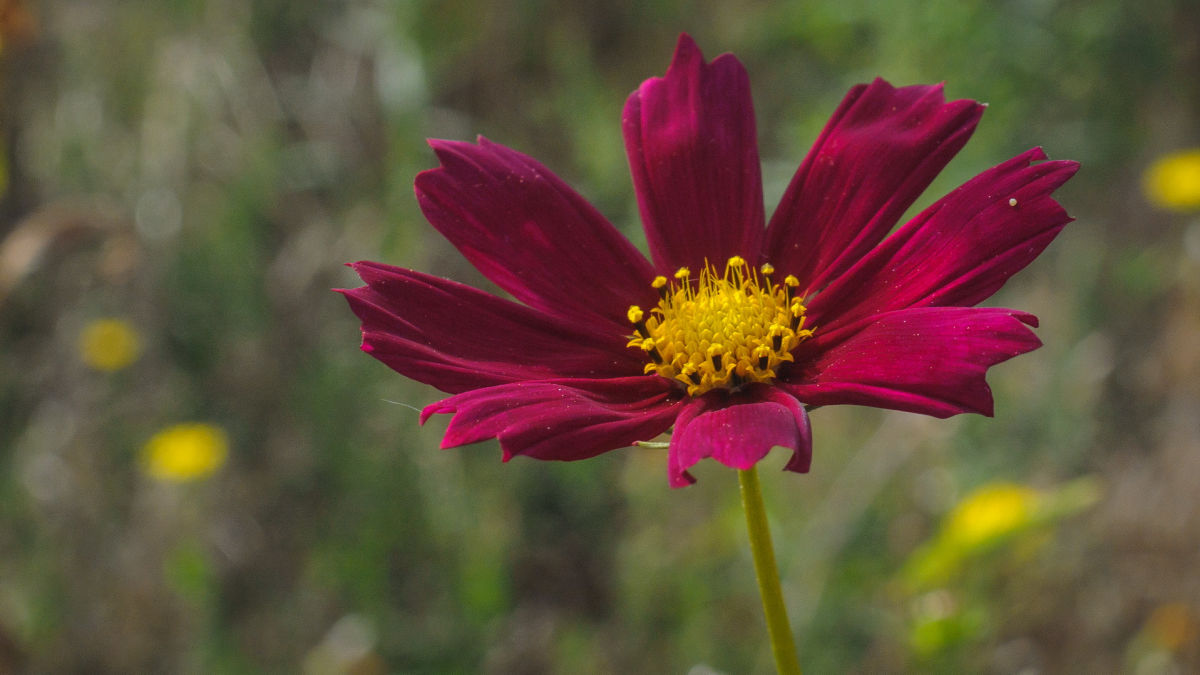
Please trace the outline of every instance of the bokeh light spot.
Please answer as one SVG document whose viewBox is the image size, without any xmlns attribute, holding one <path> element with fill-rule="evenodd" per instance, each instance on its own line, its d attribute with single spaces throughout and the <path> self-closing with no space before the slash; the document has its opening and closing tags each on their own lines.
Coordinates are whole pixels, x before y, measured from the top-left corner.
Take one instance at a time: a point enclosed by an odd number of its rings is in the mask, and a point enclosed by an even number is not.
<svg viewBox="0 0 1200 675">
<path fill-rule="evenodd" d="M 139 357 L 141 349 L 141 341 L 136 331 L 129 322 L 120 319 L 106 318 L 94 320 L 86 325 L 80 335 L 78 346 L 81 360 L 90 368 L 104 372 L 114 372 L 128 367 Z"/>
<path fill-rule="evenodd" d="M 1200 210 L 1200 148 L 1163 155 L 1145 171 L 1143 178 L 1143 189 L 1148 200 L 1158 207 L 1174 211 L 1187 212 Z"/>
<path fill-rule="evenodd" d="M 158 433 L 148 441 L 143 450 L 143 464 L 146 471 L 151 477 L 170 482 L 187 482 L 202 479 L 214 473 L 226 460 L 228 453 L 228 440 L 224 431 L 218 427 L 202 423 L 186 423 L 170 427 Z"/>
</svg>

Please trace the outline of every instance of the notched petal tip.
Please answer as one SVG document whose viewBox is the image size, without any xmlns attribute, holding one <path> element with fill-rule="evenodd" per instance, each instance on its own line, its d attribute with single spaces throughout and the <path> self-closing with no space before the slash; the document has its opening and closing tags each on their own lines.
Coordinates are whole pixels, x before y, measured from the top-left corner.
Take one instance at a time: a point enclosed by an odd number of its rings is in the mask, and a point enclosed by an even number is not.
<svg viewBox="0 0 1200 675">
<path fill-rule="evenodd" d="M 424 407 L 419 414 L 419 424 L 424 425 L 431 416 L 438 414 L 454 414 L 458 408 L 452 405 L 447 405 L 446 400 L 442 400 L 431 404 Z"/>
<path fill-rule="evenodd" d="M 792 456 L 782 470 L 798 473 L 808 473 L 811 467 L 812 455 L 810 443 L 806 451 L 798 449 L 794 451 Z"/>
<path fill-rule="evenodd" d="M 458 145 L 469 145 L 469 143 L 452 139 L 427 138 L 426 143 L 432 149 L 439 160 L 443 160 L 443 153 L 448 154 L 453 152 Z"/>
<path fill-rule="evenodd" d="M 1038 317 L 1030 313 L 1014 310 L 1012 316 L 1023 323 L 1033 328 L 1037 328 L 1040 325 Z M 1037 346 L 1041 346 L 1040 340 Z"/>
<path fill-rule="evenodd" d="M 691 59 L 697 57 L 703 59 L 702 53 L 698 45 L 692 36 L 686 32 L 681 32 L 677 40 L 676 46 L 672 58 L 672 66 L 677 62 L 686 59 Z"/>
<path fill-rule="evenodd" d="M 1047 160 L 1048 158 L 1042 146 L 1035 146 L 1014 158 L 1013 162 L 1019 162 L 1023 161 L 1026 165 L 1031 164 L 1034 162 Z"/>
<path fill-rule="evenodd" d="M 487 156 L 481 153 L 514 152 L 478 134 L 475 142 L 447 139 L 427 138 L 426 142 L 439 162 L 439 166 L 419 171 L 414 179 L 414 191 L 420 200 L 429 200 L 436 191 L 445 187 L 438 181 L 454 181 L 457 173 L 484 170 L 484 164 L 487 160 Z"/>
<path fill-rule="evenodd" d="M 697 479 L 684 469 L 680 471 L 671 471 L 669 474 L 669 488 L 676 489 L 686 487 L 696 483 Z"/>
</svg>

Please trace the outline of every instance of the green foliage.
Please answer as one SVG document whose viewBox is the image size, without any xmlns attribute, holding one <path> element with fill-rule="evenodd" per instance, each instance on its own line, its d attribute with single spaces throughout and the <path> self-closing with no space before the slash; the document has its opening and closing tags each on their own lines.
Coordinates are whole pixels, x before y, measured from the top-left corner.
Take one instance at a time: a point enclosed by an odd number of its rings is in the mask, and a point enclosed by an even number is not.
<svg viewBox="0 0 1200 675">
<path fill-rule="evenodd" d="M 411 189 L 414 174 L 436 163 L 423 138 L 489 138 L 540 158 L 636 240 L 641 237 L 619 127 L 627 93 L 665 68 L 678 31 L 691 31 L 709 56 L 734 51 L 751 74 L 770 207 L 849 85 L 881 75 L 899 84 L 946 81 L 948 95 L 990 102 L 978 134 L 917 206 L 1035 143 L 1056 158 L 1082 159 L 1085 169 L 1060 197 L 1080 222 L 994 300 L 1039 314 L 1045 349 L 992 371 L 997 418 L 936 421 L 862 410 L 817 410 L 814 470 L 808 477 L 761 472 L 802 660 L 811 672 L 1103 672 L 1154 664 L 1200 669 L 1194 640 L 1157 638 L 1148 605 L 1184 596 L 1200 531 L 1194 505 L 1195 449 L 1197 262 L 1194 221 L 1152 210 L 1138 194 L 1138 171 L 1155 155 L 1197 142 L 1200 96 L 1195 58 L 1196 10 L 1187 0 L 837 1 L 779 3 L 412 0 L 389 2 L 174 0 L 162 3 L 28 2 L 41 30 L 28 45 L 4 41 L 0 65 L 0 443 L 0 672 L 12 660 L 33 672 L 704 672 L 768 672 L 770 661 L 732 472 L 701 463 L 696 487 L 667 490 L 665 450 L 640 447 L 575 464 L 499 461 L 495 444 L 440 452 L 441 419 L 419 427 L 415 412 L 441 394 L 408 382 L 358 351 L 357 322 L 331 288 L 358 284 L 342 262 L 373 258 L 488 287 L 423 221 Z M 222 426 L 232 439 L 227 465 L 198 485 L 161 485 L 139 471 L 139 448 L 156 430 L 193 419 Z M 1039 497 L 1013 526 L 970 541 L 946 532 L 963 486 L 1010 480 Z M 121 373 L 90 371 L 74 353 L 79 331 L 96 316 L 120 316 L 139 331 L 141 358 Z M 1197 605 L 1170 605 L 1171 635 L 1186 636 Z M 1149 560 L 1161 575 L 1135 574 Z"/>
</svg>

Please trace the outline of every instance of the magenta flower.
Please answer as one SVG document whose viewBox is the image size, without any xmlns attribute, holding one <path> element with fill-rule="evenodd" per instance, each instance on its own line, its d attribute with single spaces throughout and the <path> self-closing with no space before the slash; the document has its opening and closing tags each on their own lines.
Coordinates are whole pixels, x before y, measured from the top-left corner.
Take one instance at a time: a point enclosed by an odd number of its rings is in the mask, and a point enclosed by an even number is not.
<svg viewBox="0 0 1200 675">
<path fill-rule="evenodd" d="M 626 101 L 622 127 L 652 261 L 648 260 L 584 199 L 534 159 L 491 142 L 430 141 L 442 166 L 419 174 L 414 187 L 425 216 L 483 274 L 516 299 L 517 303 L 447 280 L 370 261 L 352 265 L 367 286 L 343 292 L 362 323 L 363 350 L 407 376 L 454 395 L 425 408 L 420 418 L 452 413 L 442 448 L 498 438 L 505 462 L 517 454 L 547 460 L 581 460 L 654 437 L 672 428 L 667 469 L 672 487 L 695 482 L 687 469 L 706 456 L 737 469 L 750 469 L 776 445 L 793 450 L 785 469 L 806 473 L 812 458 L 807 407 L 850 403 L 946 417 L 967 411 L 991 416 L 994 404 L 984 375 L 990 366 L 1039 347 L 1034 316 L 1018 310 L 974 307 L 1035 258 L 1071 219 L 1050 194 L 1078 170 L 1075 162 L 1049 161 L 1034 148 L 975 177 L 887 236 L 897 220 L 971 136 L 985 106 L 969 100 L 945 102 L 941 86 L 894 87 L 881 79 L 851 89 L 793 178 L 769 223 L 765 221 L 755 125 L 747 73 L 732 54 L 707 63 L 691 38 L 683 34 L 665 77 L 648 79 Z"/>
</svg>

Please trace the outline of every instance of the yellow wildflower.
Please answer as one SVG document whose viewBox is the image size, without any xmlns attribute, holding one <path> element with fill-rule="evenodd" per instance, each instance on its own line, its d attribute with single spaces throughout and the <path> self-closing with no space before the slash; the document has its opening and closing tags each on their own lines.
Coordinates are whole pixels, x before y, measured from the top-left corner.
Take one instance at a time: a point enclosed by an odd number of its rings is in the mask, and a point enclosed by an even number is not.
<svg viewBox="0 0 1200 675">
<path fill-rule="evenodd" d="M 173 482 L 187 482 L 202 479 L 212 474 L 223 464 L 228 454 L 228 441 L 225 432 L 219 427 L 202 423 L 186 423 L 173 426 L 159 432 L 148 441 L 143 449 L 143 465 L 148 474 L 157 479 Z"/>
<path fill-rule="evenodd" d="M 132 364 L 138 357 L 142 347 L 137 333 L 129 323 L 120 319 L 108 318 L 91 321 L 81 332 L 78 344 L 80 358 L 89 367 L 102 372 L 112 372 L 120 370 Z"/>
<path fill-rule="evenodd" d="M 1146 197 L 1152 204 L 1165 209 L 1184 212 L 1200 210 L 1200 147 L 1165 155 L 1156 160 L 1143 174 L 1143 189 Z"/>
<path fill-rule="evenodd" d="M 947 514 L 937 536 L 914 552 L 908 561 L 902 574 L 909 588 L 913 591 L 945 583 L 960 571 L 964 562 L 973 556 L 983 553 L 1036 522 L 1043 500 L 1042 495 L 1033 489 L 1013 483 L 996 482 L 984 485 L 969 494 Z"/>
<path fill-rule="evenodd" d="M 1034 489 L 1011 483 L 998 482 L 982 486 L 970 494 L 954 508 L 945 521 L 943 535 L 946 540 L 963 549 L 970 549 L 1017 530 L 1031 522 L 1039 495 Z"/>
</svg>

